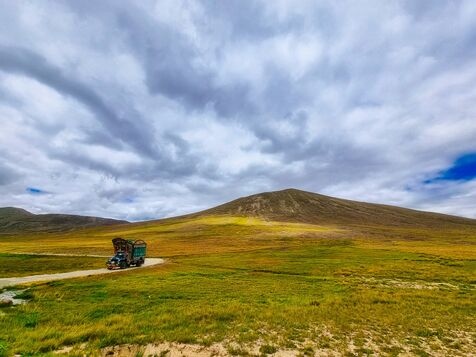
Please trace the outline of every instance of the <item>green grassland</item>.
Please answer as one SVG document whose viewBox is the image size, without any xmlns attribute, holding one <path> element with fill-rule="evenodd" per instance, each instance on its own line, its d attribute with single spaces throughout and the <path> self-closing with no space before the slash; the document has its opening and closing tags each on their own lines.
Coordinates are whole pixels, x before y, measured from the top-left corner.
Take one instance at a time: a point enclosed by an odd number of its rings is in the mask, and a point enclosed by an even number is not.
<svg viewBox="0 0 476 357">
<path fill-rule="evenodd" d="M 0 237 L 0 252 L 42 252 L 86 254 L 110 254 L 112 237 L 142 238 L 148 242 L 150 255 L 167 258 L 164 265 L 114 274 L 37 284 L 29 289 L 31 300 L 28 304 L 0 310 L 0 354 L 46 354 L 66 346 L 75 346 L 78 355 L 96 353 L 105 347 L 124 344 L 144 345 L 166 341 L 209 346 L 220 342 L 231 355 L 266 354 L 285 350 L 305 356 L 332 351 L 344 355 L 397 355 L 404 352 L 415 355 L 467 355 L 476 348 L 476 229 L 472 227 L 458 229 L 369 226 L 324 226 L 302 223 L 273 222 L 266 219 L 220 216 L 180 218 L 115 227 L 90 228 L 73 232 Z M 2 254 L 0 260 L 1 268 L 12 255 Z"/>
<path fill-rule="evenodd" d="M 0 278 L 28 276 L 38 274 L 45 274 L 67 272 L 69 271 L 102 268 L 105 266 L 105 258 L 91 257 L 52 256 L 44 255 L 36 255 L 0 253 Z"/>
</svg>

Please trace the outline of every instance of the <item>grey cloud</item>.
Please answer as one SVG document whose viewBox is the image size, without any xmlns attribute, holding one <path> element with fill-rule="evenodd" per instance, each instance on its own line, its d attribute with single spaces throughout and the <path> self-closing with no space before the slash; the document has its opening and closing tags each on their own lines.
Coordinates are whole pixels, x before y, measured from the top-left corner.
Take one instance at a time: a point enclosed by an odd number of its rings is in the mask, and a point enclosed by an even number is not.
<svg viewBox="0 0 476 357">
<path fill-rule="evenodd" d="M 7 185 L 11 183 L 17 178 L 19 177 L 19 175 L 16 171 L 16 170 L 12 168 L 8 165 L 0 161 L 0 186 Z"/>
<path fill-rule="evenodd" d="M 232 0 L 227 2 L 215 1 L 202 1 L 202 5 L 206 8 L 206 12 L 209 13 L 211 18 L 216 19 L 221 22 L 227 35 L 233 40 L 242 39 L 253 40 L 265 38 L 273 35 L 278 31 L 286 31 L 279 27 L 275 26 L 265 18 L 264 7 L 261 2 L 244 2 L 237 0 Z"/>
<path fill-rule="evenodd" d="M 79 152 L 51 151 L 51 157 L 69 161 L 73 164 L 82 166 L 89 169 L 96 169 L 117 177 L 125 174 L 132 177 L 136 175 L 143 175 L 143 177 L 172 177 L 193 175 L 196 168 L 196 159 L 191 151 L 184 149 L 185 140 L 179 141 L 179 136 L 166 134 L 158 139 L 150 125 L 132 106 L 121 111 L 125 114 L 118 114 L 96 93 L 86 85 L 78 81 L 68 78 L 61 69 L 50 64 L 42 57 L 26 49 L 7 47 L 0 47 L 0 70 L 23 74 L 32 77 L 53 88 L 63 95 L 71 96 L 90 109 L 104 129 L 100 132 L 86 127 L 87 139 L 83 140 L 91 144 L 96 143 L 118 149 L 125 143 L 144 157 L 146 168 L 136 165 L 132 173 L 125 168 L 122 172 L 107 163 L 107 158 L 89 159 Z M 163 149 L 167 144 L 179 149 L 180 155 L 174 159 Z M 43 126 L 42 130 L 50 130 L 40 120 L 34 125 Z M 58 132 L 60 127 L 53 129 Z M 144 171 L 149 173 L 144 175 Z"/>
<path fill-rule="evenodd" d="M 164 27 L 156 33 L 160 39 L 158 43 L 152 40 L 146 45 L 147 49 L 142 57 L 147 75 L 147 85 L 151 93 L 158 94 L 180 101 L 190 110 L 202 110 L 209 106 L 214 108 L 219 115 L 226 118 L 233 117 L 240 113 L 249 113 L 255 110 L 255 106 L 249 99 L 249 89 L 244 83 L 236 83 L 228 85 L 216 85 L 216 75 L 209 67 L 193 64 L 200 61 L 200 50 L 180 34 Z M 134 34 L 134 37 L 143 35 L 147 30 L 143 29 Z"/>
<path fill-rule="evenodd" d="M 21 101 L 10 93 L 9 93 L 7 89 L 2 87 L 0 82 L 0 102 L 6 103 L 10 106 L 20 107 L 22 105 Z"/>
<path fill-rule="evenodd" d="M 171 99 L 179 101 L 191 111 L 200 111 L 210 107 L 223 119 L 233 118 L 247 121 L 261 120 L 265 117 L 283 116 L 293 109 L 307 97 L 307 93 L 297 90 L 301 83 L 294 83 L 283 70 L 270 65 L 265 68 L 264 94 L 257 98 L 249 84 L 244 81 L 235 81 L 227 83 L 218 83 L 217 70 L 207 62 L 211 60 L 221 60 L 224 55 L 221 46 L 236 40 L 258 41 L 291 31 L 297 31 L 301 26 L 299 19 L 286 20 L 284 24 L 272 24 L 275 19 L 266 14 L 264 5 L 258 2 L 227 2 L 226 4 L 219 2 L 210 3 L 206 2 L 201 5 L 210 14 L 211 24 L 217 26 L 218 44 L 212 42 L 208 49 L 205 38 L 205 45 L 185 35 L 179 26 L 174 27 L 154 20 L 147 12 L 136 6 L 131 7 L 127 12 L 121 5 L 111 4 L 110 8 L 101 5 L 87 6 L 79 5 L 79 11 L 98 17 L 97 10 L 101 17 L 109 19 L 111 26 L 120 28 L 138 60 L 143 63 L 146 74 L 146 84 L 152 94 L 161 94 Z M 202 35 L 214 37 L 215 33 L 205 30 Z M 78 9 L 78 4 L 68 3 L 74 9 Z M 205 23 L 198 23 L 206 28 Z"/>
<path fill-rule="evenodd" d="M 245 115 L 257 114 L 259 107 L 252 97 L 249 86 L 246 82 L 217 83 L 217 77 L 216 68 L 211 67 L 207 62 L 211 59 L 209 53 L 180 31 L 180 26 L 174 27 L 155 21 L 146 13 L 136 7 L 134 11 L 125 12 L 119 9 L 111 22 L 117 24 L 124 31 L 135 56 L 143 63 L 146 74 L 146 83 L 150 93 L 163 95 L 171 99 L 179 101 L 191 111 L 200 111 L 210 107 L 214 109 L 220 117 L 227 119 Z M 219 60 L 222 55 L 220 48 L 216 48 L 212 56 Z M 218 7 L 222 6 L 217 3 Z"/>
<path fill-rule="evenodd" d="M 187 109 L 200 111 L 208 107 L 214 108 L 219 115 L 226 118 L 234 117 L 238 114 L 256 112 L 256 106 L 250 98 L 248 86 L 244 83 L 216 84 L 216 69 L 210 67 L 207 62 L 209 58 L 204 56 L 204 49 L 199 47 L 192 39 L 183 34 L 180 26 L 173 27 L 153 19 L 150 14 L 139 7 L 133 5 L 124 10 L 124 4 L 110 2 L 108 7 L 103 4 L 86 5 L 73 2 L 67 2 L 68 6 L 89 16 L 101 17 L 104 22 L 106 18 L 112 29 L 119 29 L 132 51 L 133 55 L 142 63 L 146 74 L 145 82 L 151 94 L 159 94 L 174 100 L 180 101 Z M 218 7 L 222 6 L 217 2 Z"/>
<path fill-rule="evenodd" d="M 99 128 L 95 128 L 85 127 L 81 129 L 86 135 L 80 142 L 87 144 L 106 146 L 119 151 L 123 149 L 122 143 L 117 141 L 113 134 L 111 132 L 102 130 Z"/>
<path fill-rule="evenodd" d="M 70 96 L 82 103 L 93 112 L 106 129 L 110 131 L 121 140 L 132 146 L 140 152 L 149 156 L 154 156 L 155 150 L 153 146 L 153 137 L 150 130 L 140 130 L 137 125 L 126 119 L 119 116 L 110 108 L 106 104 L 99 95 L 82 83 L 71 79 L 63 73 L 61 69 L 54 66 L 41 56 L 24 48 L 16 47 L 8 47 L 2 46 L 0 49 L 0 68 L 4 71 L 14 72 L 30 76 L 50 87 L 56 89 L 59 93 Z"/>
</svg>

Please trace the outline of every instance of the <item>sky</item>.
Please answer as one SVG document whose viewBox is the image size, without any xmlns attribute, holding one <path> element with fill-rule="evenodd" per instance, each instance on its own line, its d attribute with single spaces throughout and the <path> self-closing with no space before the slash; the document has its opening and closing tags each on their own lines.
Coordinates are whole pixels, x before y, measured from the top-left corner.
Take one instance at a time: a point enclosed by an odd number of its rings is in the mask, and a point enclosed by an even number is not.
<svg viewBox="0 0 476 357">
<path fill-rule="evenodd" d="M 66 213 L 110 217 L 134 221 L 173 216 L 200 210 L 246 195 L 291 187 L 348 199 L 388 204 L 476 218 L 476 1 L 349 1 L 240 1 L 114 1 L 0 1 L 0 206 L 22 207 L 35 213 Z"/>
</svg>

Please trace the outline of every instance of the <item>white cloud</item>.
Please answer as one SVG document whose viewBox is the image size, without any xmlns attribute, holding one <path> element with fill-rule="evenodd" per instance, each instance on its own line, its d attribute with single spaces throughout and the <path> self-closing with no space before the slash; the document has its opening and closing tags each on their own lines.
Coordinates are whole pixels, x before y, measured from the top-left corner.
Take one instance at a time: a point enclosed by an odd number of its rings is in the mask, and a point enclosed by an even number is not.
<svg viewBox="0 0 476 357">
<path fill-rule="evenodd" d="M 187 213 L 246 194 L 290 186 L 353 199 L 393 204 L 476 217 L 474 181 L 423 183 L 452 165 L 459 156 L 476 150 L 476 90 L 473 84 L 476 78 L 475 6 L 473 1 L 432 3 L 367 1 L 363 3 L 326 1 L 187 2 L 180 1 L 83 3 L 79 2 L 36 3 L 4 1 L 0 15 L 0 205 L 19 206 L 36 211 L 90 214 L 134 220 Z M 25 187 L 37 187 L 51 193 L 43 195 L 29 195 Z"/>
</svg>

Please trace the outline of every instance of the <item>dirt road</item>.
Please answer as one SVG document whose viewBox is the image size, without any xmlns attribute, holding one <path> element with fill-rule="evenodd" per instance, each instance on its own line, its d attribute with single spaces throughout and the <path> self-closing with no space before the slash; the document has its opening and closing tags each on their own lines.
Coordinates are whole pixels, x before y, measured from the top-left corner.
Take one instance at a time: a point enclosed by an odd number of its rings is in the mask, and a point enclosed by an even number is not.
<svg viewBox="0 0 476 357">
<path fill-rule="evenodd" d="M 34 275 L 30 276 L 20 277 L 0 278 L 0 289 L 4 287 L 28 283 L 41 282 L 65 279 L 95 275 L 105 274 L 116 273 L 133 270 L 160 264 L 164 263 L 164 259 L 158 258 L 146 258 L 144 264 L 140 267 L 131 267 L 126 269 L 110 270 L 105 268 L 90 270 L 73 271 L 71 272 L 50 274 Z"/>
</svg>

